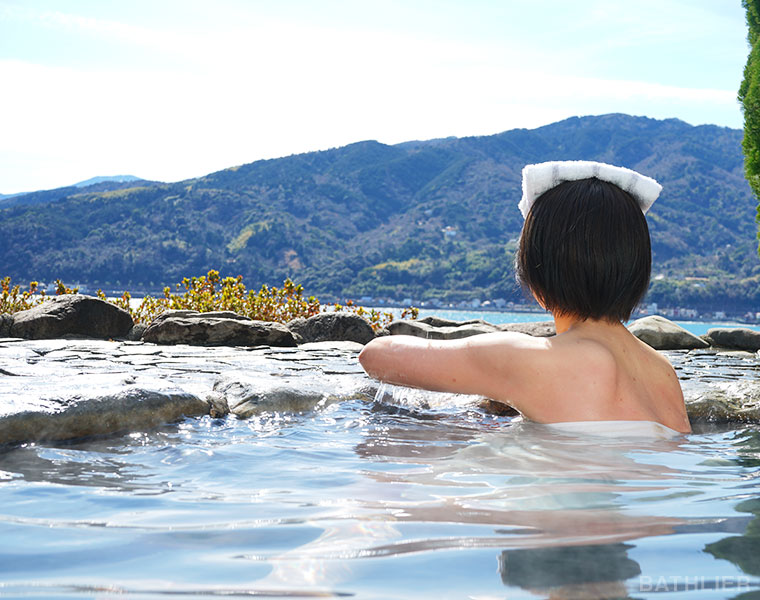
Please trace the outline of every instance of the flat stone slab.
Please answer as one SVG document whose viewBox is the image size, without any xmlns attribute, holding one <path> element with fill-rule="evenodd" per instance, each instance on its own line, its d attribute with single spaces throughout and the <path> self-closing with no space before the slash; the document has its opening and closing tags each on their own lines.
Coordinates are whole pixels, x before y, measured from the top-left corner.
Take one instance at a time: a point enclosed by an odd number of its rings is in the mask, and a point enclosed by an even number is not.
<svg viewBox="0 0 760 600">
<path fill-rule="evenodd" d="M 304 413 L 338 402 L 353 399 L 371 400 L 374 396 L 377 386 L 363 377 L 342 376 L 332 375 L 329 379 L 329 386 L 325 377 L 321 377 L 312 372 L 283 379 L 279 377 L 252 377 L 246 373 L 233 373 L 222 376 L 214 384 L 213 392 L 208 396 L 208 400 L 217 404 L 226 401 L 229 412 L 241 418 L 245 418 L 268 412 Z"/>
<path fill-rule="evenodd" d="M 109 388 L 93 387 L 92 377 L 82 382 L 82 392 L 66 396 L 66 390 L 59 396 L 41 396 L 8 406 L 3 406 L 0 415 L 0 442 L 5 443 L 17 443 L 42 440 L 63 440 L 150 428 L 188 416 L 196 416 L 210 413 L 208 401 L 199 398 L 180 389 L 167 386 L 146 388 L 122 381 L 121 385 Z"/>
<path fill-rule="evenodd" d="M 230 411 L 241 419 L 266 412 L 306 413 L 339 401 L 357 400 L 399 405 L 414 412 L 476 410 L 499 414 L 514 414 L 508 408 L 479 398 L 410 390 L 388 394 L 384 387 L 365 376 L 356 358 L 363 345 L 352 341 L 307 343 L 296 348 L 165 345 L 132 342 L 83 339 L 55 340 L 25 340 L 1 339 L 0 344 L 0 445 L 47 439 L 60 440 L 149 428 L 180 419 L 207 414 L 222 416 Z M 757 354 L 744 351 L 720 351 L 709 349 L 663 352 L 675 367 L 685 394 L 688 411 L 694 422 L 760 422 L 760 360 Z"/>
<path fill-rule="evenodd" d="M 81 339 L 49 339 L 35 340 L 1 339 L 0 344 L 0 445 L 40 440 L 61 440 L 133 430 L 143 430 L 186 417 L 207 414 L 219 416 L 228 412 L 226 397 L 221 404 L 212 392 L 220 379 L 236 378 L 247 392 L 247 413 L 241 409 L 234 412 L 241 415 L 270 410 L 297 412 L 313 409 L 324 399 L 335 401 L 353 396 L 359 389 L 374 389 L 374 384 L 364 374 L 356 358 L 363 345 L 353 342 L 321 342 L 305 344 L 297 348 L 159 345 L 140 342 Z M 230 392 L 230 400 L 238 397 Z M 299 397 L 308 400 L 299 404 Z"/>
</svg>

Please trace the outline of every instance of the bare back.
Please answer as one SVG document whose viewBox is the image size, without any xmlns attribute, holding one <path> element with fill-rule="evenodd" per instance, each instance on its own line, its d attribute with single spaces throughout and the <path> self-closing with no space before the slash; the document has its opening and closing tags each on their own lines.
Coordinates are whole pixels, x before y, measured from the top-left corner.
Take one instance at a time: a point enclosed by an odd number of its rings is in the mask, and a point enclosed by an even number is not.
<svg viewBox="0 0 760 600">
<path fill-rule="evenodd" d="M 462 340 L 438 341 L 396 336 L 376 339 L 366 346 L 359 359 L 369 374 L 383 381 L 438 391 L 478 394 L 509 404 L 531 420 L 546 423 L 574 421 L 605 421 L 626 420 L 658 422 L 680 432 L 690 431 L 681 389 L 673 368 L 664 357 L 634 337 L 622 324 L 593 321 L 574 322 L 565 329 L 558 320 L 559 335 L 549 338 L 538 338 L 516 333 L 499 333 L 480 335 Z"/>
<path fill-rule="evenodd" d="M 556 374 L 533 393 L 529 390 L 523 390 L 523 398 L 503 398 L 530 419 L 540 422 L 634 420 L 655 421 L 681 432 L 691 431 L 680 385 L 671 364 L 660 354 L 636 338 L 622 326 L 587 326 L 583 324 L 551 339 L 546 357 L 548 368 Z"/>
</svg>

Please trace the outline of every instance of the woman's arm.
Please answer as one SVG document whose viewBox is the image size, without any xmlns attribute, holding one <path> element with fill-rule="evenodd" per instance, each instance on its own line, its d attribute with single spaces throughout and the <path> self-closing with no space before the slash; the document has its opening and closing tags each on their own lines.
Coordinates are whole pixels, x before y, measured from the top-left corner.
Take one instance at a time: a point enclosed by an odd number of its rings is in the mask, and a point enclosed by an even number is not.
<svg viewBox="0 0 760 600">
<path fill-rule="evenodd" d="M 505 332 L 479 335 L 455 340 L 431 340 L 408 336 L 389 336 L 377 338 L 366 345 L 359 356 L 362 366 L 370 376 L 385 382 L 436 391 L 469 394 L 477 394 L 504 401 L 506 395 L 519 394 L 525 382 L 535 378 L 541 355 L 545 355 L 547 344 L 545 338 L 536 338 L 522 334 Z"/>
</svg>

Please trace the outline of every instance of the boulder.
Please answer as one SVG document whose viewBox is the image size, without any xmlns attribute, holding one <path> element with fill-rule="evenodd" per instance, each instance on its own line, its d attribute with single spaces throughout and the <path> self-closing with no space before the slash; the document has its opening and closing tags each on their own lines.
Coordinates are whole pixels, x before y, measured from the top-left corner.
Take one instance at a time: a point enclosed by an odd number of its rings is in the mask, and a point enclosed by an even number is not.
<svg viewBox="0 0 760 600">
<path fill-rule="evenodd" d="M 653 348 L 659 350 L 669 350 L 705 348 L 709 346 L 707 342 L 676 324 L 661 316 L 653 315 L 636 320 L 628 326 L 629 331 L 638 338 Z"/>
<path fill-rule="evenodd" d="M 148 325 L 144 323 L 137 323 L 131 328 L 126 337 L 127 340 L 132 341 L 140 341 L 144 332 L 147 329 Z"/>
<path fill-rule="evenodd" d="M 246 321 L 254 321 L 250 317 L 236 313 L 232 311 L 211 311 L 202 313 L 204 317 L 223 318 L 227 318 L 235 320 Z M 184 313 L 197 314 L 197 311 L 182 311 Z M 179 312 L 181 311 L 166 311 L 161 314 L 166 314 L 166 312 Z"/>
<path fill-rule="evenodd" d="M 149 325 L 162 322 L 167 319 L 187 317 L 188 318 L 196 318 L 199 316 L 206 318 L 224 318 L 242 321 L 253 321 L 249 317 L 230 311 L 211 311 L 202 313 L 196 310 L 184 309 L 177 309 L 173 310 L 166 310 L 153 319 Z"/>
<path fill-rule="evenodd" d="M 304 343 L 328 341 L 350 341 L 365 344 L 375 337 L 373 330 L 367 321 L 358 315 L 351 313 L 338 313 L 324 313 L 313 316 L 307 319 L 299 318 L 290 321 L 287 325 L 291 331 L 301 337 Z"/>
<path fill-rule="evenodd" d="M 266 412 L 303 413 L 327 406 L 333 403 L 353 399 L 369 400 L 375 395 L 376 387 L 363 379 L 336 376 L 332 378 L 331 384 L 328 388 L 322 378 L 305 375 L 294 378 L 252 377 L 246 374 L 239 373 L 222 376 L 214 384 L 212 392 L 206 397 L 211 406 L 224 407 L 231 413 L 240 418 L 246 418 Z"/>
<path fill-rule="evenodd" d="M 443 326 L 439 327 L 433 326 L 421 321 L 410 320 L 406 321 L 398 321 L 390 323 L 387 329 L 391 335 L 410 335 L 430 339 L 458 339 L 480 334 L 494 332 L 500 330 L 495 326 L 481 321 L 477 322 L 471 322 L 454 326 Z"/>
<path fill-rule="evenodd" d="M 13 315 L 6 313 L 2 313 L 0 316 L 0 338 L 10 337 L 10 331 L 13 320 Z"/>
<path fill-rule="evenodd" d="M 160 344 L 181 344 L 211 346 L 221 345 L 238 346 L 295 346 L 296 342 L 292 333 L 285 325 L 273 322 L 256 321 L 236 315 L 236 318 L 213 316 L 207 316 L 214 313 L 202 313 L 195 311 L 168 311 L 155 319 L 142 334 L 142 341 Z"/>
<path fill-rule="evenodd" d="M 53 297 L 30 309 L 15 314 L 10 329 L 11 336 L 29 339 L 59 338 L 69 336 L 79 336 L 97 338 L 124 338 L 133 326 L 133 321 L 128 312 L 110 303 L 95 297 L 77 294 L 70 294 Z"/>
<path fill-rule="evenodd" d="M 708 330 L 707 337 L 710 342 L 715 346 L 756 352 L 760 349 L 760 332 L 754 331 L 748 328 L 712 328 Z"/>
<path fill-rule="evenodd" d="M 760 385 L 754 381 L 733 381 L 718 387 L 711 387 L 703 386 L 694 394 L 685 394 L 687 412 L 692 423 L 742 423 L 760 423 Z"/>
<path fill-rule="evenodd" d="M 550 337 L 556 335 L 555 325 L 553 321 L 545 321 L 541 322 L 511 323 L 499 325 L 499 329 L 502 331 L 509 331 L 522 333 L 536 337 Z"/>
<path fill-rule="evenodd" d="M 457 339 L 485 333 L 500 331 L 514 331 L 538 337 L 548 337 L 556 334 L 553 321 L 524 323 L 514 323 L 495 325 L 479 319 L 459 322 L 437 317 L 431 316 L 419 320 L 399 321 L 391 323 L 387 328 L 390 335 L 409 335 L 431 339 Z"/>
<path fill-rule="evenodd" d="M 21 407 L 5 406 L 0 413 L 0 444 L 9 444 L 42 440 L 66 440 L 88 436 L 109 434 L 122 431 L 143 430 L 176 420 L 184 416 L 197 416 L 209 413 L 209 403 L 179 389 L 148 389 L 124 385 L 123 389 L 99 390 L 96 395 L 77 395 L 66 397 L 43 398 L 34 402 L 28 401 Z"/>
<path fill-rule="evenodd" d="M 277 412 L 300 413 L 314 410 L 323 400 L 326 394 L 320 390 L 304 389 L 295 384 L 282 383 L 265 380 L 255 383 L 242 382 L 236 379 L 224 377 L 215 383 L 213 391 L 209 396 L 208 400 L 213 403 L 217 396 L 225 399 L 229 412 L 241 418 L 246 418 L 265 412 Z"/>
<path fill-rule="evenodd" d="M 459 326 L 475 324 L 482 325 L 488 325 L 490 324 L 481 319 L 474 319 L 461 321 L 457 321 L 435 316 L 429 316 L 416 320 L 417 323 L 423 323 L 437 328 L 444 327 L 459 327 Z"/>
</svg>

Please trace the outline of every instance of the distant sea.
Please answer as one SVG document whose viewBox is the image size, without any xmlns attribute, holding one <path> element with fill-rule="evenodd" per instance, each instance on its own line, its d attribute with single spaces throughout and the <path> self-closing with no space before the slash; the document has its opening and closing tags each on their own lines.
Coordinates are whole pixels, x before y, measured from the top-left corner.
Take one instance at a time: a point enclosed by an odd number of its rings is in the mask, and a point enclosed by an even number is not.
<svg viewBox="0 0 760 600">
<path fill-rule="evenodd" d="M 552 321 L 551 314 L 542 312 L 503 312 L 490 310 L 486 311 L 451 309 L 419 309 L 419 318 L 434 316 L 455 321 L 466 321 L 476 319 L 481 319 L 492 324 L 515 323 L 543 321 Z M 680 321 L 670 319 L 695 335 L 705 335 L 710 328 L 719 327 L 744 327 L 760 332 L 760 325 L 752 325 L 740 323 L 735 321 L 717 322 L 689 321 Z M 402 308 L 382 307 L 374 307 L 375 310 L 382 312 L 391 312 L 397 319 L 402 312 Z M 143 298 L 132 298 L 130 304 L 134 309 L 138 306 Z"/>
</svg>

